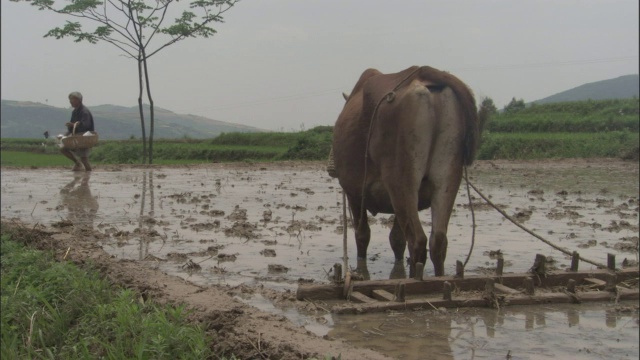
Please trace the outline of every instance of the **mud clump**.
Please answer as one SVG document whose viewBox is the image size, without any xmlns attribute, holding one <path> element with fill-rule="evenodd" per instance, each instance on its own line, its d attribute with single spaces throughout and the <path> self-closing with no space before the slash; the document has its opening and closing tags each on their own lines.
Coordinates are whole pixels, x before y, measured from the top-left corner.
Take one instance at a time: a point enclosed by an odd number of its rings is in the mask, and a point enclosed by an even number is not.
<svg viewBox="0 0 640 360">
<path fill-rule="evenodd" d="M 73 224 L 71 221 L 67 220 L 63 220 L 53 223 L 52 224 L 53 227 L 58 228 L 64 228 L 73 226 Z"/>
<path fill-rule="evenodd" d="M 189 225 L 189 228 L 194 231 L 198 232 L 203 231 L 208 231 L 220 228 L 220 221 L 216 220 L 212 222 L 202 223 L 198 223 Z"/>
<path fill-rule="evenodd" d="M 265 249 L 261 251 L 260 250 L 260 254 L 266 257 L 276 257 L 276 251 L 273 249 Z"/>
<path fill-rule="evenodd" d="M 237 255 L 239 254 L 222 254 L 222 253 L 217 255 L 217 260 L 220 262 L 232 262 L 236 260 L 237 260 Z"/>
<path fill-rule="evenodd" d="M 290 269 L 285 266 L 277 264 L 269 264 L 268 267 L 268 272 L 271 273 L 285 273 L 289 271 L 289 270 Z"/>
<path fill-rule="evenodd" d="M 236 205 L 232 213 L 228 216 L 227 217 L 228 220 L 235 221 L 246 221 L 247 219 L 247 210 L 241 208 L 237 205 Z"/>
<path fill-rule="evenodd" d="M 513 215 L 513 216 L 518 222 L 523 223 L 529 220 L 531 217 L 533 213 L 531 210 L 522 210 Z"/>
<path fill-rule="evenodd" d="M 236 237 L 250 239 L 256 239 L 260 237 L 259 231 L 256 225 L 250 223 L 245 221 L 236 221 L 231 227 L 224 230 L 225 235 L 231 237 Z"/>
</svg>

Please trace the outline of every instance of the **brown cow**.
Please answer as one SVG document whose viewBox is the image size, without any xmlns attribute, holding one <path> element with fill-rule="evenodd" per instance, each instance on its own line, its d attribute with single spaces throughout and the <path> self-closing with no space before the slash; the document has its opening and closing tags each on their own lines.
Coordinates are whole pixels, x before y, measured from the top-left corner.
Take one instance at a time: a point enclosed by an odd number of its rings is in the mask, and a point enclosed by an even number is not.
<svg viewBox="0 0 640 360">
<path fill-rule="evenodd" d="M 333 149 L 336 175 L 347 196 L 354 221 L 358 261 L 365 261 L 371 235 L 366 212 L 395 214 L 395 221 L 389 236 L 389 240 L 397 261 L 403 261 L 405 248 L 408 241 L 410 261 L 410 276 L 415 276 L 416 263 L 426 263 L 427 237 L 420 223 L 418 211 L 431 207 L 432 221 L 429 249 L 436 276 L 444 276 L 444 263 L 448 242 L 446 234 L 450 217 L 462 176 L 463 166 L 472 163 L 479 140 L 480 128 L 474 96 L 465 84 L 451 74 L 429 67 L 414 66 L 398 73 L 383 74 L 373 68 L 364 71 L 347 100 L 334 128 Z"/>
</svg>

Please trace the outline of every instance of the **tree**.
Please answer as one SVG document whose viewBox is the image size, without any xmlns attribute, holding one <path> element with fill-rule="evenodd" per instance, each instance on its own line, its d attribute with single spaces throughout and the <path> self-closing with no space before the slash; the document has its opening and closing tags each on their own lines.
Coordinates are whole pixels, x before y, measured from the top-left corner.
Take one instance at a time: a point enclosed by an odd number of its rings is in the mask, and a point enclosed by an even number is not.
<svg viewBox="0 0 640 360">
<path fill-rule="evenodd" d="M 478 117 L 480 121 L 480 126 L 481 132 L 495 114 L 497 114 L 497 108 L 495 105 L 493 100 L 489 97 L 485 97 L 482 101 L 480 107 L 478 111 Z"/>
<path fill-rule="evenodd" d="M 490 115 L 493 115 L 497 113 L 497 108 L 492 98 L 488 97 L 484 97 L 481 103 L 480 110 L 481 111 L 483 111 Z"/>
<path fill-rule="evenodd" d="M 506 105 L 503 109 L 505 113 L 510 113 L 517 112 L 526 108 L 526 105 L 523 99 L 516 100 L 516 99 L 517 98 L 513 97 L 509 104 Z"/>
<path fill-rule="evenodd" d="M 143 163 L 153 163 L 154 104 L 151 92 L 148 59 L 174 43 L 189 38 L 202 37 L 207 38 L 212 36 L 217 32 L 210 25 L 216 22 L 223 22 L 222 14 L 232 8 L 240 0 L 194 0 L 186 4 L 183 0 L 181 15 L 168 26 L 163 25 L 170 15 L 169 8 L 179 0 L 149 0 L 145 1 L 123 0 L 68 0 L 66 6 L 57 6 L 55 0 L 10 0 L 16 2 L 27 2 L 41 10 L 46 10 L 84 20 L 85 23 L 67 21 L 64 26 L 53 29 L 43 36 L 59 39 L 70 37 L 76 42 L 86 41 L 93 44 L 103 41 L 114 46 L 136 61 L 138 70 L 138 101 L 143 147 Z M 149 106 L 150 123 L 148 142 L 148 150 L 143 107 L 143 95 L 145 88 Z M 87 21 L 97 26 L 89 31 L 82 30 Z M 189 9 L 184 9 L 187 4 Z"/>
</svg>

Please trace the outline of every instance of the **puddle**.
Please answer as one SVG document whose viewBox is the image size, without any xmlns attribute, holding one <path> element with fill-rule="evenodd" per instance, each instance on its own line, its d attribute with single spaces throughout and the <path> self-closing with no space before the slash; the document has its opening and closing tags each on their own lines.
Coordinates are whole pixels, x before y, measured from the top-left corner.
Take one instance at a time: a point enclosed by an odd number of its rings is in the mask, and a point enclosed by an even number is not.
<svg viewBox="0 0 640 360">
<path fill-rule="evenodd" d="M 139 168 L 99 169 L 88 175 L 60 170 L 34 169 L 1 171 L 2 218 L 19 218 L 24 222 L 63 226 L 69 221 L 102 234 L 96 241 L 110 254 L 121 259 L 141 260 L 166 273 L 183 277 L 199 285 L 260 285 L 271 289 L 295 291 L 299 281 L 326 283 L 334 263 L 342 263 L 342 198 L 337 180 L 330 178 L 321 166 L 300 168 L 266 165 Z M 607 160 L 599 162 L 552 162 L 533 163 L 482 162 L 468 170 L 472 182 L 505 212 L 539 235 L 570 251 L 576 250 L 585 258 L 606 264 L 606 253 L 616 254 L 616 267 L 638 263 L 638 164 Z M 315 333 L 344 338 L 355 336 L 349 341 L 383 347 L 396 358 L 421 358 L 415 354 L 442 354 L 442 358 L 505 358 L 509 349 L 514 359 L 577 356 L 596 358 L 605 349 L 621 348 L 620 358 L 632 340 L 637 359 L 637 308 L 631 321 L 621 320 L 614 329 L 601 323 L 608 311 L 595 305 L 593 311 L 579 305 L 579 326 L 568 326 L 567 310 L 524 311 L 504 309 L 497 315 L 487 315 L 480 310 L 466 310 L 442 323 L 432 313 L 412 314 L 413 322 L 393 325 L 397 317 L 380 315 L 325 317 L 320 325 L 299 314 L 273 309 Z M 499 250 L 505 256 L 504 272 L 524 272 L 532 266 L 537 253 L 553 257 L 553 266 L 563 268 L 570 265 L 570 259 L 512 224 L 484 203 L 472 190 L 476 226 L 475 247 L 465 270 L 469 274 L 480 274 L 496 266 L 495 252 Z M 463 183 L 457 198 L 448 232 L 449 246 L 445 269 L 447 274 L 455 273 L 455 260 L 465 261 L 471 243 L 472 229 L 467 193 Z M 387 279 L 398 274 L 387 240 L 390 227 L 389 215 L 381 214 L 372 219 L 367 271 L 370 279 Z M 376 323 L 385 325 L 385 336 L 357 331 Z M 602 347 L 588 338 L 614 339 L 614 333 L 624 333 L 620 340 Z M 348 250 L 350 267 L 355 267 L 355 244 L 349 232 Z M 248 298 L 243 300 L 266 308 L 268 301 Z M 430 215 L 428 210 L 421 213 L 423 223 L 428 230 Z M 425 276 L 433 276 L 432 264 L 425 265 Z M 533 314 L 533 329 L 527 329 L 528 314 Z M 581 261 L 580 270 L 596 267 Z M 537 317 L 543 318 L 546 325 L 537 326 Z M 514 337 L 523 340 L 522 344 L 513 344 Z M 532 343 L 542 343 L 534 352 Z M 597 335 L 601 331 L 610 335 Z"/>
<path fill-rule="evenodd" d="M 635 301 L 635 308 L 623 304 L 617 306 L 610 304 L 591 304 L 569 305 L 565 304 L 531 307 L 512 306 L 500 310 L 469 308 L 444 311 L 421 311 L 406 313 L 399 313 L 341 316 L 335 319 L 334 327 L 328 336 L 345 339 L 354 345 L 373 349 L 398 359 L 607 359 L 638 359 L 638 309 Z"/>
<path fill-rule="evenodd" d="M 330 332 L 334 324 L 334 319 L 330 313 L 319 314 L 313 315 L 301 313 L 296 307 L 275 307 L 270 300 L 257 293 L 241 296 L 236 296 L 237 299 L 247 304 L 264 311 L 283 316 L 293 323 L 319 336 L 323 336 Z"/>
</svg>

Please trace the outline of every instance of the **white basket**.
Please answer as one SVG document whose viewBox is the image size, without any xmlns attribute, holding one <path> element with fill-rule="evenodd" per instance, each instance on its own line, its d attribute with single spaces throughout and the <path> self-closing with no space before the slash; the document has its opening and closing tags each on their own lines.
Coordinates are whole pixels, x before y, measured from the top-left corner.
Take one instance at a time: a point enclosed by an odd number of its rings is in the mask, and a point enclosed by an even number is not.
<svg viewBox="0 0 640 360">
<path fill-rule="evenodd" d="M 84 134 L 80 135 L 75 133 L 76 127 L 78 123 L 76 121 L 73 128 L 72 134 L 68 136 L 59 139 L 59 144 L 61 148 L 71 150 L 88 149 L 93 147 L 97 144 L 98 140 L 98 135 L 96 131 L 88 132 Z M 86 134 L 90 133 L 90 135 Z"/>
</svg>

